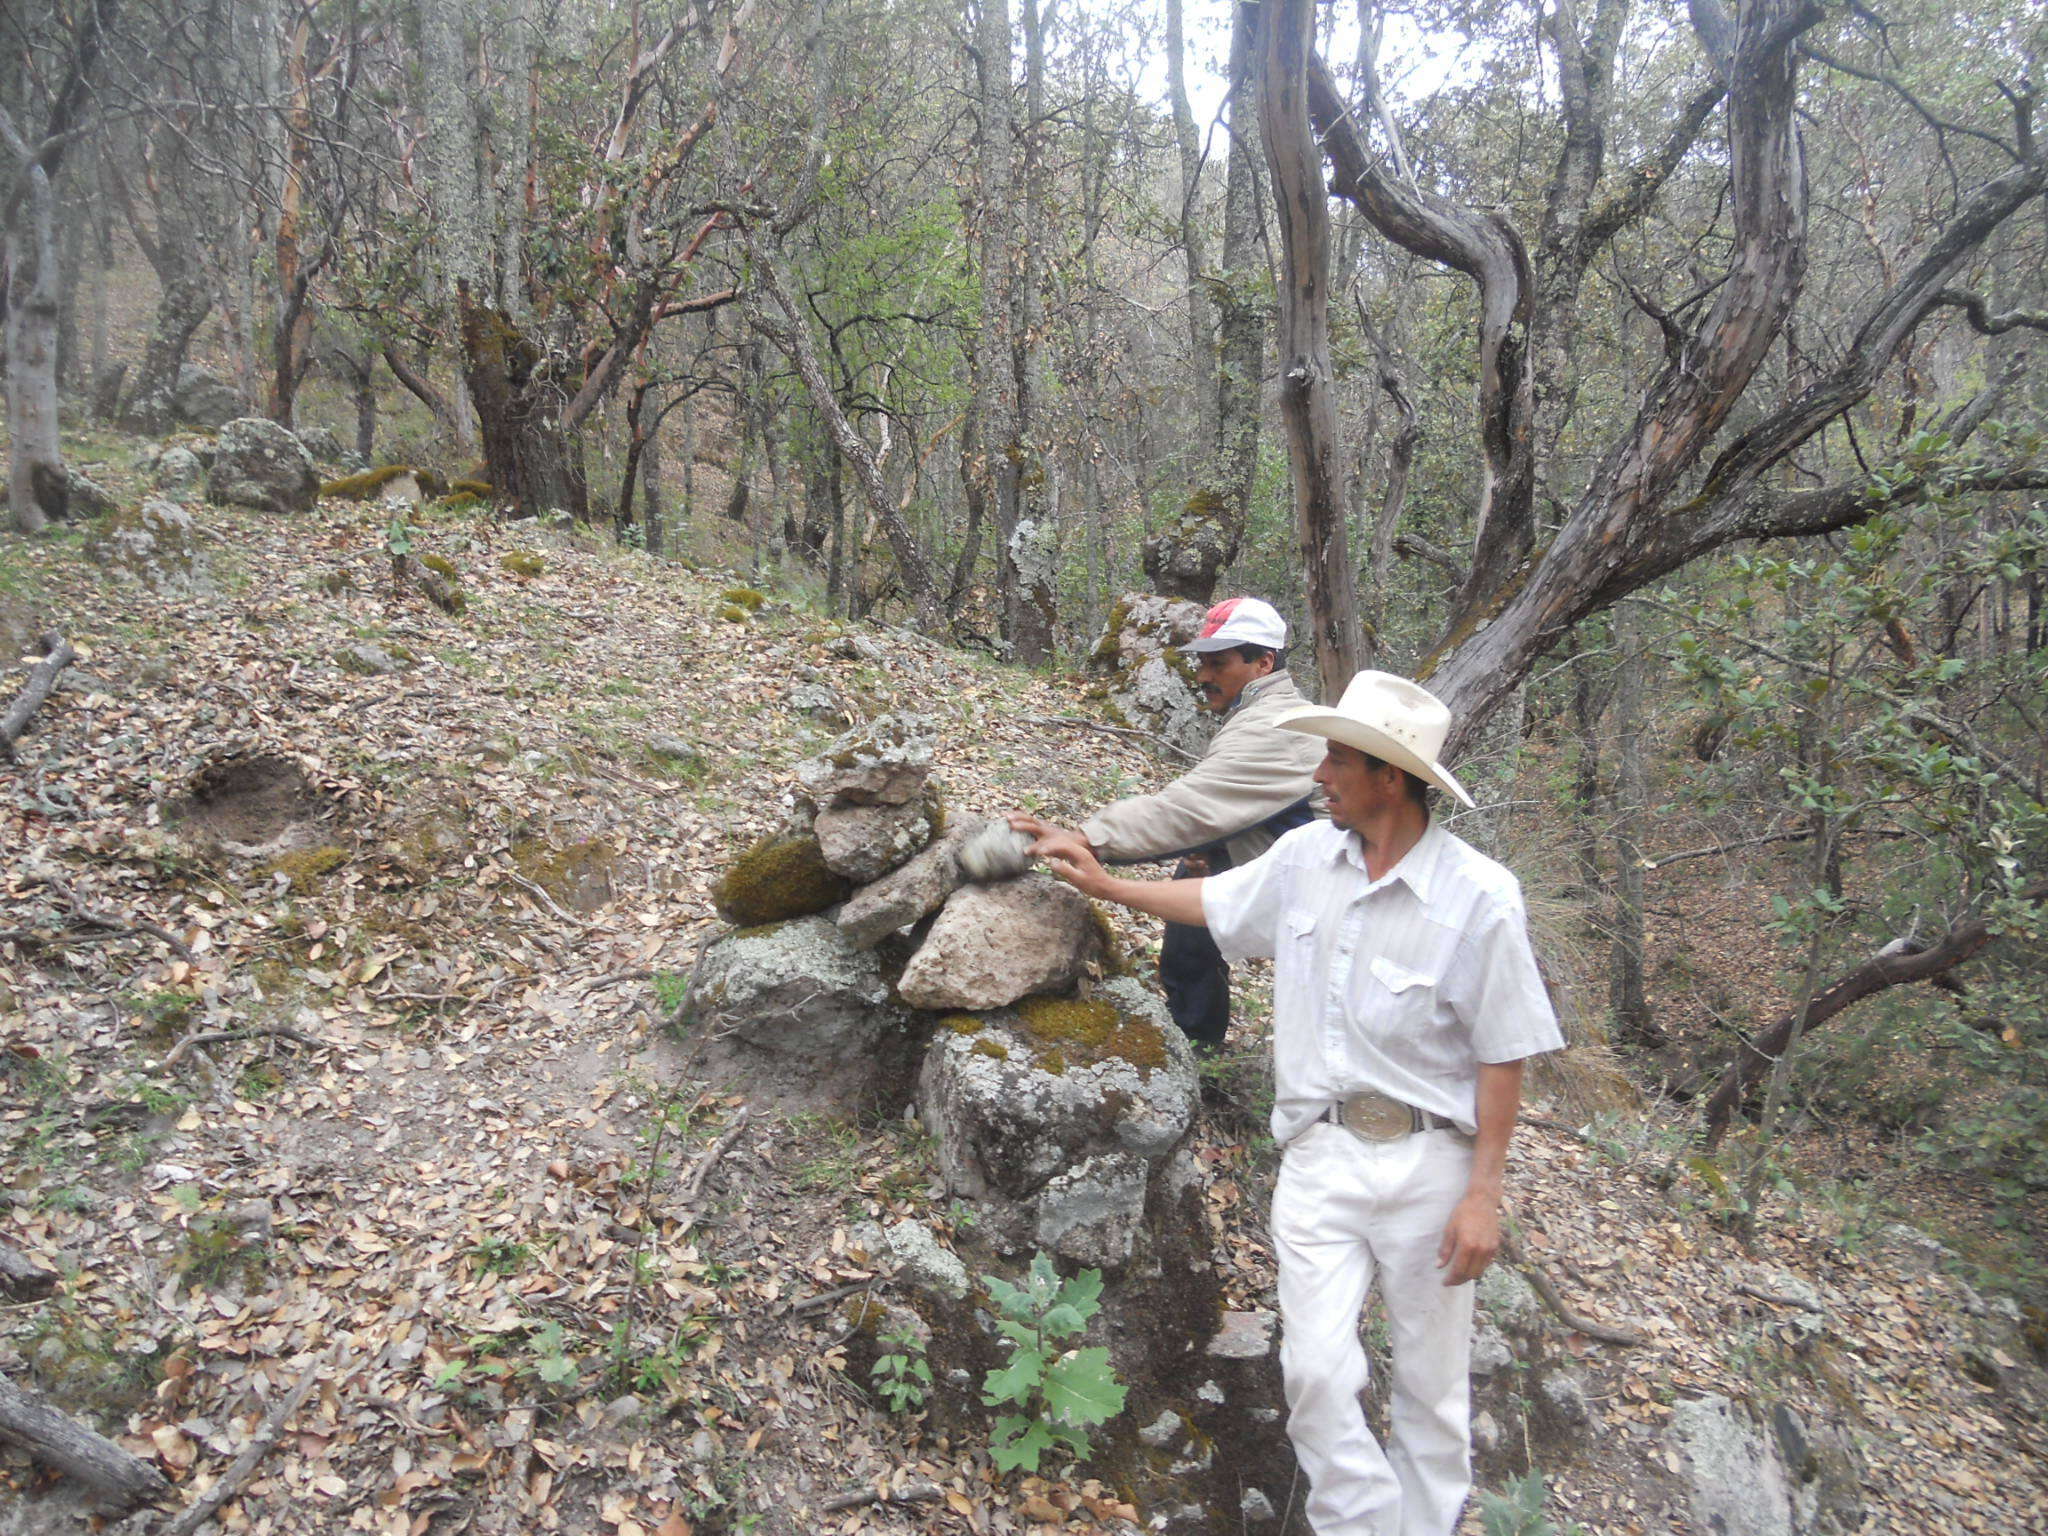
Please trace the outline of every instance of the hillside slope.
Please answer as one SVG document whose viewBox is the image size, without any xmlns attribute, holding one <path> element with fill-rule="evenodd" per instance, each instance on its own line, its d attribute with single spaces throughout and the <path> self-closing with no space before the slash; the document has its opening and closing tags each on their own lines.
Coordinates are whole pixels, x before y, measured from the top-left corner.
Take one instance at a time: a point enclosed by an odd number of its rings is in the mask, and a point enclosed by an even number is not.
<svg viewBox="0 0 2048 1536">
<path fill-rule="evenodd" d="M 0 1310 L 0 1367 L 116 1433 L 197 1497 L 308 1372 L 310 1396 L 225 1513 L 227 1529 L 284 1532 L 1129 1529 L 1112 1480 L 998 1477 L 981 1446 L 885 1413 L 848 1361 L 840 1294 L 873 1278 L 847 1254 L 851 1225 L 882 1214 L 955 1222 L 916 1127 L 767 1112 L 694 1075 L 691 1047 L 661 1027 L 712 919 L 707 893 L 730 854 L 779 816 L 791 765 L 831 737 L 830 711 L 922 710 L 943 741 L 937 778 L 962 809 L 1028 805 L 1062 818 L 1170 772 L 1130 739 L 1074 725 L 1080 690 L 882 629 L 848 630 L 770 601 L 745 623 L 719 616 L 732 585 L 573 535 L 442 511 L 417 518 L 415 546 L 448 561 L 467 597 L 457 617 L 392 584 L 382 512 L 337 504 L 291 521 L 194 506 L 211 580 L 170 596 L 105 573 L 74 533 L 44 545 L 0 544 L 0 596 L 18 633 L 59 627 L 82 655 L 0 778 L 1 1239 L 64 1277 L 53 1296 Z M 2022 1531 L 2048 1500 L 2039 1400 L 2022 1343 L 1908 1234 L 1859 1234 L 1809 1201 L 1774 1204 L 1754 1255 L 1725 1235 L 1714 1191 L 1649 1115 L 1580 1118 L 1540 1102 L 1512 1176 L 1524 1252 L 1578 1309 L 1643 1336 L 1630 1348 L 1552 1324 L 1539 1373 L 1578 1384 L 1576 1411 L 1512 1386 L 1490 1470 L 1533 1460 L 1551 1479 L 1553 1514 L 1599 1532 L 1696 1530 L 1665 1430 L 1679 1404 L 1708 1392 L 1788 1411 L 1817 1441 L 1855 1453 L 1810 1464 L 1863 1529 Z M 1260 1220 L 1273 1157 L 1257 1123 L 1258 1049 L 1248 1038 L 1202 1131 L 1216 1260 L 1238 1305 L 1271 1305 Z M 19 1522 L 59 1516 L 69 1495 L 11 1452 L 0 1465 Z"/>
</svg>

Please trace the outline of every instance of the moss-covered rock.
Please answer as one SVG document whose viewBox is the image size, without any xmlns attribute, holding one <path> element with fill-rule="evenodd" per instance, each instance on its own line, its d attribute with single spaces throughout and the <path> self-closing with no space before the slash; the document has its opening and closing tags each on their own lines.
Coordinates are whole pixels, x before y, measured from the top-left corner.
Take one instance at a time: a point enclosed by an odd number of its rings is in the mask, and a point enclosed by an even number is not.
<svg viewBox="0 0 2048 1536">
<path fill-rule="evenodd" d="M 340 477 L 322 483 L 318 492 L 323 499 L 366 500 L 377 494 L 393 481 L 409 476 L 417 477 L 418 471 L 411 465 L 391 464 Z"/>
<path fill-rule="evenodd" d="M 419 557 L 420 564 L 451 582 L 460 582 L 460 572 L 453 562 L 439 554 L 429 553 Z"/>
<path fill-rule="evenodd" d="M 762 837 L 737 858 L 713 890 L 714 903 L 722 916 L 741 927 L 770 924 L 817 913 L 844 900 L 851 891 L 851 883 L 828 867 L 814 832 L 807 828 L 789 829 Z"/>
<path fill-rule="evenodd" d="M 546 569 L 546 560 L 538 552 L 521 550 L 509 552 L 500 557 L 499 565 L 509 573 L 522 578 L 532 578 L 542 575 Z"/>
<path fill-rule="evenodd" d="M 726 590 L 720 594 L 720 603 L 740 607 L 752 612 L 757 610 L 766 602 L 765 594 L 756 589 L 748 587 L 735 587 Z"/>
<path fill-rule="evenodd" d="M 494 487 L 489 480 L 469 477 L 451 479 L 448 483 L 446 494 L 450 500 L 465 496 L 480 501 L 486 501 L 492 496 Z"/>
<path fill-rule="evenodd" d="M 741 605 L 726 603 L 719 606 L 716 611 L 716 616 L 726 622 L 738 624 L 747 624 L 751 617 L 751 611 Z"/>
</svg>

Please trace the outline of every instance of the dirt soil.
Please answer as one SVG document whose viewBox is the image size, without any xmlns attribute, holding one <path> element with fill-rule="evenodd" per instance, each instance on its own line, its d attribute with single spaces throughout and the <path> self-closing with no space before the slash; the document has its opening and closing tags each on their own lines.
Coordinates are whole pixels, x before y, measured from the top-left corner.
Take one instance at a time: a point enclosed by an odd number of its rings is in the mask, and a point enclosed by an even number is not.
<svg viewBox="0 0 2048 1536">
<path fill-rule="evenodd" d="M 1048 1479 L 997 1474 L 981 1442 L 887 1412 L 849 1360 L 841 1293 L 876 1280 L 850 1253 L 850 1227 L 871 1217 L 955 1220 L 915 1126 L 776 1112 L 699 1075 L 694 1045 L 662 1027 L 713 919 L 707 894 L 731 855 L 780 817 L 796 762 L 833 733 L 784 701 L 797 683 L 824 683 L 857 715 L 900 706 L 931 714 L 943 741 L 938 776 L 954 811 L 1022 805 L 1063 820 L 1174 771 L 1131 739 L 1052 719 L 1086 713 L 1077 683 L 1016 672 L 893 630 L 842 628 L 774 601 L 744 625 L 716 617 L 731 576 L 669 567 L 581 535 L 426 512 L 414 547 L 453 561 L 470 602 L 458 620 L 391 584 L 381 512 L 337 504 L 292 521 L 197 508 L 222 586 L 171 601 L 103 580 L 70 539 L 0 550 L 0 578 L 32 580 L 82 657 L 0 781 L 0 1239 L 63 1278 L 51 1297 L 0 1307 L 0 1363 L 167 1473 L 173 1509 L 202 1495 L 301 1381 L 309 1395 L 220 1517 L 231 1532 L 494 1532 L 1134 1531 L 1146 1516 L 1085 1466 Z M 1864 1531 L 2035 1529 L 2048 1489 L 2039 1406 L 1972 1350 L 1974 1296 L 1912 1235 L 1852 1231 L 1839 1214 L 1777 1192 L 1747 1253 L 1663 1105 L 1587 1118 L 1562 1085 L 1535 1103 L 1510 1176 L 1523 1253 L 1577 1310 L 1644 1338 L 1629 1348 L 1556 1327 L 1590 1394 L 1593 1423 L 1561 1437 L 1530 1416 L 1503 1428 L 1549 1479 L 1552 1517 L 1601 1533 L 1693 1533 L 1661 1435 L 1677 1401 L 1706 1391 L 1793 1409 L 1859 1444 Z M 1241 1032 L 1200 1132 L 1215 1263 L 1236 1306 L 1273 1304 L 1262 1218 L 1274 1157 L 1260 1125 L 1262 978 L 1249 967 Z M 0 1501 L 69 1529 L 61 1483 L 15 1452 L 0 1453 Z M 401 663 L 368 675 L 336 659 L 366 641 Z M 511 551 L 539 552 L 545 572 L 527 579 L 500 564 Z M 1821 1319 L 1785 1299 L 1787 1276 L 1815 1288 Z"/>
</svg>

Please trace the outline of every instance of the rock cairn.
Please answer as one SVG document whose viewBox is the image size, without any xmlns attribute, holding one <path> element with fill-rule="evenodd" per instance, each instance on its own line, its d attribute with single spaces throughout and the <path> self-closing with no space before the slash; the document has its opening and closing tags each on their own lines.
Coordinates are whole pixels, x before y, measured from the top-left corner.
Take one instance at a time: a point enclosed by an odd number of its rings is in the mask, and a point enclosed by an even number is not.
<svg viewBox="0 0 2048 1536">
<path fill-rule="evenodd" d="M 1225 1312 L 1209 1255 L 1203 1177 L 1187 1145 L 1200 1093 L 1189 1044 L 1145 986 L 1127 976 L 1105 918 L 1072 888 L 1031 870 L 978 884 L 963 875 L 959 850 L 991 823 L 947 814 L 932 778 L 935 733 L 923 717 L 896 713 L 854 728 L 798 768 L 791 816 L 733 862 L 714 895 L 735 929 L 707 953 L 695 992 L 696 1027 L 721 1076 L 761 1100 L 896 1113 L 913 1108 L 934 1142 L 937 1196 L 954 1202 L 949 1235 L 910 1218 L 855 1228 L 852 1248 L 894 1278 L 889 1288 L 848 1304 L 855 1367 L 865 1369 L 884 1335 L 908 1331 L 925 1343 L 938 1387 L 935 1414 L 986 1429 L 977 1386 L 996 1359 L 974 1274 L 1017 1271 L 1037 1251 L 1053 1255 L 1063 1270 L 1098 1267 L 1110 1281 L 1090 1342 L 1106 1344 L 1131 1398 L 1104 1451 L 1126 1469 L 1129 1485 L 1170 1531 L 1238 1531 L 1285 1508 L 1294 1468 L 1284 1440 L 1271 1317 Z M 985 876 L 1005 866 L 968 859 Z"/>
</svg>

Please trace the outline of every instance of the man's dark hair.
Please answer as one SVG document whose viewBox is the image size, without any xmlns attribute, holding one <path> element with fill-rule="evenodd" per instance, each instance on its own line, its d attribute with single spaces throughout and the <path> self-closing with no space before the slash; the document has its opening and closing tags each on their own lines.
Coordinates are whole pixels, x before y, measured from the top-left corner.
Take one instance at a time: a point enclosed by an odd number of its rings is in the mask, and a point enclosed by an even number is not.
<svg viewBox="0 0 2048 1536">
<path fill-rule="evenodd" d="M 1405 791 L 1413 803 L 1426 813 L 1430 810 L 1429 792 L 1433 787 L 1430 782 L 1406 769 L 1401 769 L 1405 782 Z M 1361 753 L 1368 767 L 1375 770 L 1390 766 L 1387 762 L 1368 753 Z"/>
<path fill-rule="evenodd" d="M 1274 648 L 1251 643 L 1247 643 L 1230 648 L 1244 661 L 1249 664 L 1254 664 L 1262 658 L 1271 657 L 1273 664 L 1273 671 L 1277 673 L 1285 670 L 1287 654 L 1285 648 Z"/>
</svg>

